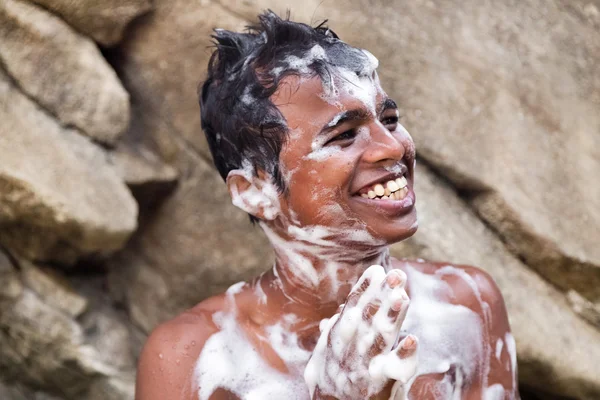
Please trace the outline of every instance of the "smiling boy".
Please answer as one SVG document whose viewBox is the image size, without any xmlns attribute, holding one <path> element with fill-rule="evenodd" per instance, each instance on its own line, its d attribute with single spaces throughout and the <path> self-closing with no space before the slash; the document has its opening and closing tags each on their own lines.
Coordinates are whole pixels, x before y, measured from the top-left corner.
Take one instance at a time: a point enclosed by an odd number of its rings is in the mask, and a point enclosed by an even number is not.
<svg viewBox="0 0 600 400">
<path fill-rule="evenodd" d="M 261 23 L 246 33 L 215 30 L 216 45 L 200 95 L 202 123 L 217 169 L 226 181 L 234 205 L 247 212 L 263 229 L 275 252 L 275 266 L 249 283 L 240 282 L 221 295 L 212 297 L 156 328 L 147 341 L 139 361 L 136 395 L 137 400 L 195 399 L 518 399 L 515 347 L 501 294 L 490 276 L 475 267 L 394 259 L 387 246 L 412 236 L 417 231 L 414 184 L 415 148 L 411 137 L 400 124 L 397 104 L 381 89 L 376 70 L 378 62 L 369 52 L 346 45 L 330 29 L 295 23 L 268 12 L 258 17 Z"/>
</svg>

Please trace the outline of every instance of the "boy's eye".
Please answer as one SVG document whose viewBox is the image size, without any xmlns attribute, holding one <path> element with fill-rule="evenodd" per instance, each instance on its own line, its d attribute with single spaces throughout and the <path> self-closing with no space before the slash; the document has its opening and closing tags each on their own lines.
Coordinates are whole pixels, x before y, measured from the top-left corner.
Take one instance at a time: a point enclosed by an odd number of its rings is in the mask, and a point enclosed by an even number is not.
<svg viewBox="0 0 600 400">
<path fill-rule="evenodd" d="M 392 131 L 396 130 L 399 120 L 398 116 L 390 116 L 382 119 L 382 123 L 388 130 Z"/>
<path fill-rule="evenodd" d="M 352 139 L 354 139 L 356 135 L 356 131 L 353 129 L 343 132 L 329 140 L 326 144 L 327 145 L 331 144 L 332 143 L 340 141 L 344 141 Z"/>
</svg>

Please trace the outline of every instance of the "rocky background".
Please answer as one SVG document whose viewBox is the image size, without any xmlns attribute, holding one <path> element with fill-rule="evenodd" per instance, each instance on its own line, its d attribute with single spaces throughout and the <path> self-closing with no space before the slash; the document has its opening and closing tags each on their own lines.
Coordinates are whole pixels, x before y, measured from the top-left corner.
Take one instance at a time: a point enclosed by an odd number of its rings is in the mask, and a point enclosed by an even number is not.
<svg viewBox="0 0 600 400">
<path fill-rule="evenodd" d="M 518 348 L 520 381 L 524 399 L 600 399 L 600 45 L 600 0 L 410 0 L 307 0 L 303 2 L 259 0 L 0 0 L 0 400 L 122 400 L 134 398 L 135 360 L 146 336 L 157 324 L 234 282 L 257 274 L 270 264 L 271 255 L 264 238 L 232 204 L 212 164 L 199 124 L 196 85 L 202 79 L 210 52 L 208 36 L 213 28 L 241 29 L 266 7 L 280 13 L 291 7 L 293 19 L 315 23 L 325 20 L 345 41 L 370 50 L 380 59 L 382 84 L 401 106 L 402 122 L 414 136 L 420 153 L 417 188 L 420 228 L 415 237 L 392 248 L 395 255 L 478 265 L 493 275 L 504 294 Z"/>
</svg>

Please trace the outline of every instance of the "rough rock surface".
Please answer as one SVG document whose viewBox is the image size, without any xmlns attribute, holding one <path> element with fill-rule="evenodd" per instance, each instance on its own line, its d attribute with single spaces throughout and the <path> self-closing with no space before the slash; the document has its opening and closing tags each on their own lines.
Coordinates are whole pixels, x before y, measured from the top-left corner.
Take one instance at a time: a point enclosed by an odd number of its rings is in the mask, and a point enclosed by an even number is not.
<svg viewBox="0 0 600 400">
<path fill-rule="evenodd" d="M 516 2 L 445 1 L 438 4 L 425 0 L 403 3 L 396 13 L 390 14 L 391 5 L 378 0 L 365 7 L 365 0 L 346 0 L 330 4 L 314 1 L 298 7 L 289 2 L 220 0 L 230 12 L 251 20 L 261 9 L 272 8 L 279 12 L 291 7 L 295 18 L 316 22 L 328 18 L 330 27 L 346 41 L 368 49 L 380 59 L 380 75 L 384 87 L 402 107 L 403 122 L 414 136 L 419 153 L 442 175 L 471 197 L 471 203 L 483 219 L 493 227 L 517 254 L 542 275 L 563 290 L 575 290 L 590 300 L 600 302 L 600 248 L 597 228 L 600 224 L 600 184 L 595 183 L 600 165 L 600 77 L 597 66 L 600 61 L 600 3 L 585 1 L 551 1 L 531 0 Z"/>
<path fill-rule="evenodd" d="M 56 273 L 48 274 L 41 267 L 20 262 L 17 267 L 10 262 L 4 253 L 0 251 L 0 276 L 16 282 L 25 282 L 16 290 L 0 292 L 0 375 L 3 381 L 11 383 L 11 387 L 0 385 L 0 398 L 50 400 L 56 397 L 67 399 L 97 399 L 128 400 L 133 398 L 133 359 L 129 351 L 129 338 L 127 326 L 114 310 L 100 304 L 102 296 L 95 296 L 91 302 L 93 306 L 84 313 L 80 312 L 78 320 L 68 312 L 79 307 L 82 302 L 88 304 L 88 299 L 77 293 L 67 280 Z M 45 391 L 38 393 L 27 389 L 28 387 Z M 28 271 L 36 269 L 35 277 Z"/>
<path fill-rule="evenodd" d="M 270 266 L 271 255 L 259 228 L 250 225 L 247 215 L 232 206 L 224 183 L 207 162 L 183 145 L 179 159 L 179 169 L 187 172 L 180 181 L 175 192 L 159 207 L 160 212 L 150 216 L 141 225 L 139 231 L 124 251 L 112 260 L 112 288 L 120 300 L 124 301 L 134 322 L 148 333 L 152 328 L 208 296 L 225 290 L 230 284 L 253 276 Z"/>
<path fill-rule="evenodd" d="M 36 6 L 17 0 L 3 0 L 0 4 L 0 62 L 25 93 L 58 118 L 63 125 L 75 127 L 95 140 L 108 144 L 114 144 L 120 135 L 127 129 L 129 121 L 129 98 L 114 71 L 108 64 L 94 43 L 89 39 L 79 34 L 58 17 Z"/>
<path fill-rule="evenodd" d="M 600 332 L 574 314 L 563 294 L 542 279 L 514 256 L 494 234 L 456 194 L 453 189 L 433 174 L 429 168 L 421 165 L 417 169 L 416 186 L 419 229 L 413 237 L 392 247 L 392 254 L 398 257 L 419 258 L 474 265 L 486 270 L 494 279 L 502 291 L 508 311 L 512 329 L 517 343 L 520 382 L 541 391 L 583 399 L 600 397 L 600 368 L 595 361 L 600 358 Z"/>
<path fill-rule="evenodd" d="M 241 29 L 245 23 L 230 14 L 217 4 L 209 4 L 203 7 L 185 2 L 166 2 L 157 5 L 161 12 L 149 16 L 150 24 L 139 24 L 120 49 L 116 64 L 125 85 L 131 93 L 135 117 L 128 135 L 136 136 L 147 135 L 145 140 L 154 143 L 156 153 L 182 172 L 176 190 L 161 204 L 158 212 L 142 220 L 139 230 L 125 251 L 112 261 L 112 286 L 115 296 L 126 303 L 134 322 L 147 332 L 159 323 L 208 296 L 223 290 L 235 281 L 250 277 L 270 266 L 270 252 L 258 228 L 250 225 L 246 214 L 232 207 L 225 185 L 212 166 L 200 127 L 196 91 L 197 82 L 202 76 L 210 51 L 205 48 L 213 21 L 228 21 Z M 188 38 L 184 41 L 180 40 L 182 33 Z"/>
<path fill-rule="evenodd" d="M 113 168 L 108 165 L 105 154 L 87 138 L 72 130 L 63 128 L 15 87 L 7 76 L 0 71 L 0 152 L 2 159 L 0 166 L 0 243 L 30 259 L 72 262 L 81 254 L 113 252 L 121 247 L 136 227 L 137 206 L 129 191 Z"/>
<path fill-rule="evenodd" d="M 361 24 L 350 12 L 332 18 L 334 30 L 339 26 L 342 36 L 372 50 L 381 59 L 383 84 L 402 106 L 405 123 L 414 135 L 420 154 L 457 187 L 470 195 L 472 204 L 484 220 L 493 227 L 516 253 L 548 280 L 564 290 L 574 289 L 592 301 L 600 301 L 600 247 L 597 242 L 600 223 L 600 186 L 597 177 L 600 166 L 600 76 L 600 32 L 595 24 L 599 19 L 597 2 L 577 1 L 573 2 L 528 0 L 517 2 L 446 1 L 437 6 L 427 0 L 405 3 L 392 24 L 388 24 L 389 14 L 385 7 L 367 7 Z M 347 29 L 351 20 L 353 29 Z"/>
<path fill-rule="evenodd" d="M 150 0 L 104 0 L 100 1 L 94 0 L 30 0 L 59 15 L 68 23 L 77 30 L 92 37 L 96 41 L 105 46 L 112 46 L 118 43 L 122 38 L 126 27 L 134 18 L 151 10 L 152 4 Z"/>
</svg>

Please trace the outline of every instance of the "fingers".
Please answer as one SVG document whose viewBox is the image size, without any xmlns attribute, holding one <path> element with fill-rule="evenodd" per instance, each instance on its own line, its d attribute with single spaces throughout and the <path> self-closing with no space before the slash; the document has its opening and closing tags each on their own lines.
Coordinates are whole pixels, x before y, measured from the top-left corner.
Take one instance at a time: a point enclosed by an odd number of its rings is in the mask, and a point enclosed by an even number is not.
<svg viewBox="0 0 600 400">
<path fill-rule="evenodd" d="M 413 377 L 416 372 L 417 364 L 417 359 L 418 339 L 413 335 L 409 335 L 402 340 L 394 351 L 376 356 L 372 359 L 369 365 L 369 374 L 374 379 L 391 379 L 402 383 L 406 383 Z"/>
<path fill-rule="evenodd" d="M 408 308 L 409 299 L 404 289 L 406 281 L 406 276 L 401 270 L 391 270 L 382 282 L 376 299 L 377 305 L 366 308 L 363 312 L 363 316 L 366 321 L 372 323 L 370 328 L 372 340 L 367 351 L 368 358 L 371 358 L 383 352 L 392 350 Z"/>
<path fill-rule="evenodd" d="M 406 359 L 411 357 L 416 354 L 418 345 L 418 339 L 413 335 L 409 335 L 402 339 L 395 350 L 397 355 L 401 359 Z"/>
<path fill-rule="evenodd" d="M 412 335 L 407 335 L 398 345 L 394 353 L 396 357 L 386 364 L 384 371 L 389 378 L 404 383 L 408 382 L 416 372 L 417 364 L 418 340 L 416 336 Z"/>
<path fill-rule="evenodd" d="M 366 277 L 365 278 L 361 277 L 361 278 L 353 288 L 347 298 L 346 304 L 348 307 L 352 307 L 356 306 L 359 300 L 362 295 L 369 287 L 371 283 L 370 278 Z"/>
<path fill-rule="evenodd" d="M 383 288 L 383 291 L 386 296 L 388 306 L 387 311 L 388 311 L 387 315 L 391 322 L 396 325 L 400 324 L 401 325 L 406 315 L 410 301 L 408 295 L 404 289 L 406 282 L 406 276 L 404 272 L 400 270 L 391 270 L 388 274 L 385 282 L 387 286 Z"/>
</svg>

